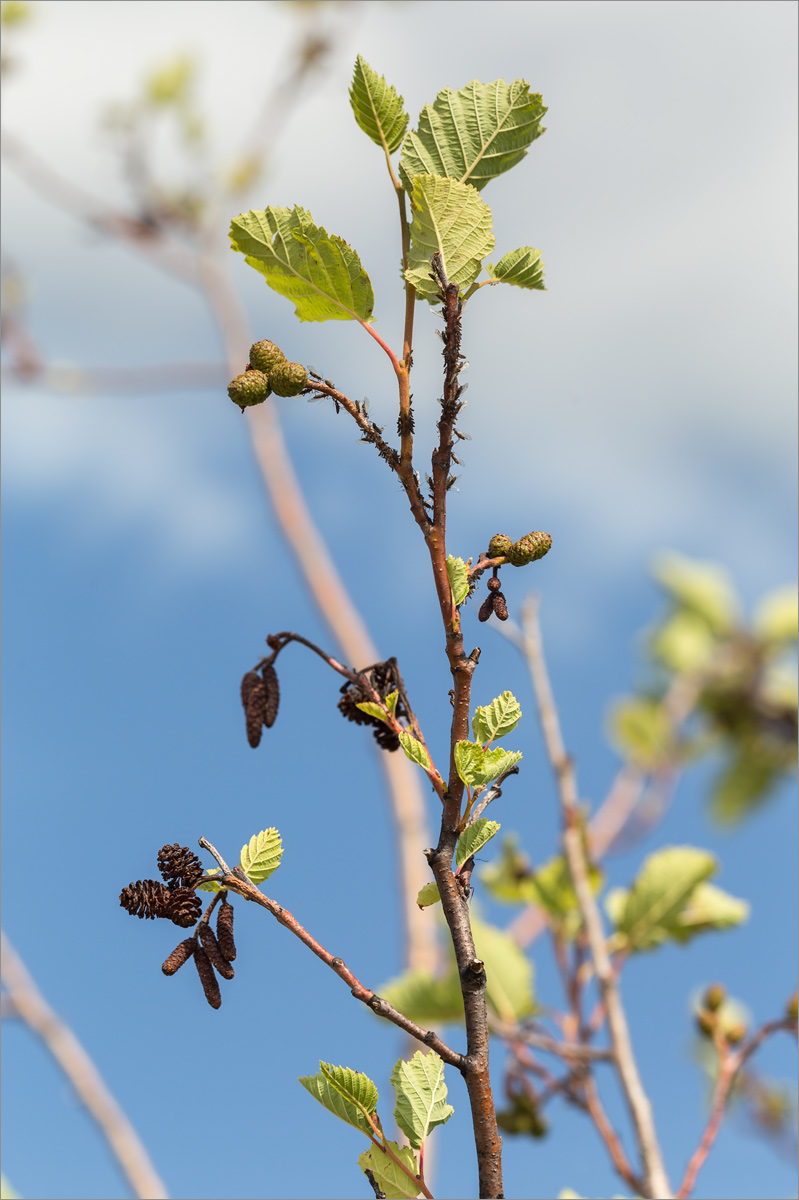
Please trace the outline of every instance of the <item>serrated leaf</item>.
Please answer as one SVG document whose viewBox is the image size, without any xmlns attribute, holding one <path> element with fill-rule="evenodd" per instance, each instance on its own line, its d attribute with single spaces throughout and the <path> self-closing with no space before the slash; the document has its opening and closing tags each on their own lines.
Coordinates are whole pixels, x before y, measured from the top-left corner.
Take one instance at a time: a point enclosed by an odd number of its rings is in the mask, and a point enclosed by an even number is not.
<svg viewBox="0 0 799 1200">
<path fill-rule="evenodd" d="M 384 722 L 386 721 L 386 712 L 379 704 L 368 701 L 356 703 L 357 708 L 371 716 Z"/>
<path fill-rule="evenodd" d="M 398 735 L 400 743 L 404 752 L 409 759 L 424 769 L 429 770 L 432 764 L 424 745 L 405 730 Z"/>
<path fill-rule="evenodd" d="M 523 757 L 521 752 L 506 751 L 501 748 L 483 752 L 481 767 L 475 780 L 476 785 L 485 786 L 515 766 Z"/>
<path fill-rule="evenodd" d="M 406 136 L 400 163 L 400 174 L 406 189 L 411 190 L 413 178 L 420 174 L 440 175 L 472 185 L 479 191 L 492 179 L 510 169 L 525 157 L 529 145 L 545 131 L 540 122 L 546 112 L 540 94 L 531 94 L 525 81 L 517 80 L 508 86 L 502 79 L 486 84 L 475 80 L 455 92 L 446 87 L 441 91 L 432 105 L 427 104 L 421 112 L 417 129 Z"/>
<path fill-rule="evenodd" d="M 434 1127 L 445 1124 L 454 1112 L 453 1107 L 446 1102 L 447 1094 L 443 1061 L 434 1050 L 426 1054 L 419 1051 L 408 1061 L 398 1060 L 393 1069 L 391 1079 L 397 1098 L 394 1114 L 398 1126 L 408 1139 L 412 1147 L 418 1150 Z"/>
<path fill-rule="evenodd" d="M 380 987 L 379 994 L 410 1019 L 425 1027 L 463 1020 L 463 1001 L 457 972 L 450 971 L 440 979 L 426 971 L 417 969 L 408 971 Z"/>
<path fill-rule="evenodd" d="M 527 289 L 545 290 L 543 269 L 544 265 L 541 259 L 541 251 L 528 246 L 506 253 L 497 264 L 486 263 L 485 267 L 492 280 Z"/>
<path fill-rule="evenodd" d="M 374 305 L 373 287 L 356 252 L 342 239 L 315 225 L 309 212 L 298 205 L 291 209 L 271 206 L 264 210 L 252 210 L 235 218 L 231 223 L 230 236 L 233 249 L 243 253 L 248 264 L 264 276 L 269 286 L 294 302 L 296 315 L 301 321 L 350 320 L 370 321 Z"/>
<path fill-rule="evenodd" d="M 249 843 L 242 847 L 240 865 L 252 882 L 257 884 L 266 880 L 279 866 L 283 851 L 281 839 L 277 829 L 271 828 L 252 836 Z"/>
<path fill-rule="evenodd" d="M 386 1196 L 387 1200 L 410 1200 L 421 1195 L 421 1190 L 418 1185 L 414 1188 L 413 1181 L 393 1161 L 381 1148 L 372 1146 L 361 1154 L 358 1159 L 358 1164 L 364 1173 L 368 1170 L 372 1173 L 380 1191 Z M 415 1176 L 419 1170 L 417 1159 L 411 1147 L 407 1146 L 400 1148 L 396 1142 L 386 1142 L 392 1151 L 409 1169 Z"/>
<path fill-rule="evenodd" d="M 501 827 L 500 823 L 484 818 L 480 818 L 465 829 L 458 840 L 455 855 L 456 866 L 458 870 L 467 859 L 476 854 L 494 837 Z"/>
<path fill-rule="evenodd" d="M 480 272 L 483 260 L 495 244 L 490 210 L 473 187 L 436 175 L 416 175 L 411 196 L 413 219 L 410 231 L 411 243 L 405 277 L 415 288 L 418 296 L 436 304 L 440 285 L 431 275 L 431 261 L 434 254 L 439 252 L 447 278 L 465 292 Z"/>
<path fill-rule="evenodd" d="M 223 890 L 220 884 L 210 880 L 199 885 L 198 890 L 214 893 Z M 221 874 L 221 868 L 214 868 L 206 871 L 206 876 L 217 875 Z"/>
<path fill-rule="evenodd" d="M 459 778 L 468 786 L 473 786 L 482 767 L 484 754 L 480 743 L 463 740 L 456 742 L 454 753 L 454 761 Z"/>
<path fill-rule="evenodd" d="M 629 697 L 612 703 L 607 722 L 609 739 L 619 753 L 625 758 L 645 770 L 657 769 L 672 753 L 674 738 L 670 716 L 659 701 L 648 697 Z"/>
<path fill-rule="evenodd" d="M 693 560 L 674 553 L 663 553 L 656 558 L 652 574 L 677 604 L 692 611 L 705 619 L 711 629 L 717 633 L 727 633 L 734 627 L 738 616 L 738 601 L 727 572 L 717 564 Z"/>
<path fill-rule="evenodd" d="M 347 1068 L 334 1066 L 320 1061 L 320 1069 L 315 1076 L 300 1077 L 299 1081 L 313 1097 L 329 1111 L 351 1126 L 370 1136 L 373 1130 L 362 1109 L 371 1115 L 375 1111 L 378 1099 L 377 1089 L 370 1077 Z"/>
<path fill-rule="evenodd" d="M 500 696 L 493 700 L 490 705 L 477 708 L 472 719 L 472 730 L 475 740 L 482 745 L 502 737 L 516 728 L 522 715 L 521 709 L 514 695 L 510 691 L 506 691 Z"/>
<path fill-rule="evenodd" d="M 677 917 L 699 884 L 704 882 L 717 869 L 714 855 L 693 846 L 666 847 L 646 859 L 625 900 L 623 908 L 615 900 L 616 926 L 632 950 L 641 950 L 653 947 L 670 935 Z"/>
<path fill-rule="evenodd" d="M 390 154 L 397 150 L 401 144 L 410 118 L 404 109 L 404 101 L 393 86 L 387 84 L 384 76 L 379 76 L 359 54 L 356 59 L 352 84 L 349 93 L 350 101 L 357 124 L 376 144 L 381 146 Z"/>
<path fill-rule="evenodd" d="M 385 697 L 385 703 L 390 713 L 394 716 L 398 699 L 398 690 L 394 690 Z"/>
<path fill-rule="evenodd" d="M 448 554 L 446 561 L 446 566 L 452 592 L 454 605 L 458 606 L 465 600 L 469 590 L 469 584 L 468 569 L 463 559 Z"/>
<path fill-rule="evenodd" d="M 434 881 L 429 881 L 418 891 L 416 903 L 421 908 L 427 907 L 439 902 L 441 899 L 438 884 Z"/>
</svg>

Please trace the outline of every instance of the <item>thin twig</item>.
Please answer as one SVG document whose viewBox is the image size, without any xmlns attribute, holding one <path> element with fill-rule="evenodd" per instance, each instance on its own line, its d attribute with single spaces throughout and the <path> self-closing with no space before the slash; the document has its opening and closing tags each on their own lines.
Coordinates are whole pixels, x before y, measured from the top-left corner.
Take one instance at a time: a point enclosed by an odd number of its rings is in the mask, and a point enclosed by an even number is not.
<svg viewBox="0 0 799 1200">
<path fill-rule="evenodd" d="M 13 1008 L 13 1013 L 41 1038 L 49 1052 L 61 1068 L 84 1106 L 92 1117 L 135 1195 L 143 1200 L 163 1200 L 169 1195 L 135 1130 L 104 1082 L 98 1070 L 75 1035 L 46 1002 L 6 935 L 2 932 L 2 981 Z"/>
<path fill-rule="evenodd" d="M 559 718 L 547 672 L 536 613 L 532 606 L 525 616 L 525 642 L 546 749 L 558 785 L 563 819 L 563 845 L 593 961 L 599 988 L 606 1006 L 609 1033 L 616 1061 L 616 1067 L 635 1130 L 643 1166 L 642 1194 L 646 1197 L 668 1200 L 672 1195 L 656 1134 L 650 1102 L 639 1076 L 618 984 L 606 946 L 601 914 L 591 886 L 579 820 L 578 795 L 574 765 L 563 744 Z"/>
</svg>

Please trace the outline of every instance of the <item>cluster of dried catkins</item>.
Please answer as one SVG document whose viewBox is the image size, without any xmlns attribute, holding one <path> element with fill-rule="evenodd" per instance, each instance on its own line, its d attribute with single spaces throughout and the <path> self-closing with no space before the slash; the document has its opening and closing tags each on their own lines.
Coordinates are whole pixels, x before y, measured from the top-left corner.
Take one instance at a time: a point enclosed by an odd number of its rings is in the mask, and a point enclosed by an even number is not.
<svg viewBox="0 0 799 1200">
<path fill-rule="evenodd" d="M 308 384 L 307 370 L 300 364 L 288 361 L 283 351 L 271 341 L 263 340 L 251 345 L 249 360 L 246 370 L 231 381 L 228 387 L 228 396 L 243 412 L 245 408 L 262 403 L 272 393 L 284 397 L 298 395 Z"/>
<path fill-rule="evenodd" d="M 251 747 L 256 748 L 260 743 L 263 727 L 271 728 L 277 716 L 280 695 L 278 678 L 274 666 L 269 662 L 260 667 L 260 673 L 255 670 L 245 673 L 241 683 L 241 698 L 245 713 L 247 738 Z"/>
<path fill-rule="evenodd" d="M 233 935 L 233 909 L 226 892 L 216 896 L 201 920 L 202 902 L 194 889 L 204 876 L 203 867 L 198 857 L 187 847 L 175 843 L 162 847 L 157 856 L 158 867 L 164 881 L 140 880 L 125 887 L 120 894 L 120 903 L 129 913 L 142 919 L 166 918 L 182 928 L 189 928 L 201 921 L 194 934 L 176 947 L 162 965 L 164 975 L 172 975 L 192 956 L 208 1003 L 214 1008 L 220 1008 L 221 996 L 214 969 L 225 979 L 232 979 L 234 974 L 231 964 L 237 955 Z M 212 910 L 219 903 L 215 935 L 208 922 Z"/>
</svg>

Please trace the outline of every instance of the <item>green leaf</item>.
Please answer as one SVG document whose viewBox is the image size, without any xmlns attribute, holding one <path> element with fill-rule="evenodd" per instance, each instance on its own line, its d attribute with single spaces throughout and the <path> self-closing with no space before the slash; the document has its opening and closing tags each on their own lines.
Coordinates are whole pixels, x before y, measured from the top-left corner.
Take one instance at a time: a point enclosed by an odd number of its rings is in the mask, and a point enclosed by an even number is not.
<svg viewBox="0 0 799 1200">
<path fill-rule="evenodd" d="M 529 884 L 534 902 L 539 904 L 553 919 L 562 920 L 577 911 L 578 904 L 567 862 L 563 856 L 559 855 L 551 858 L 532 874 Z M 598 893 L 603 883 L 603 874 L 596 866 L 591 866 L 588 873 L 591 887 L 594 894 Z M 568 934 L 573 935 L 570 929 Z"/>
<path fill-rule="evenodd" d="M 496 749 L 482 752 L 482 763 L 475 780 L 476 786 L 484 786 L 496 779 L 501 775 L 512 769 L 523 757 L 521 752 L 504 751 L 501 747 Z"/>
<path fill-rule="evenodd" d="M 738 601 L 727 572 L 716 564 L 689 559 L 674 553 L 664 553 L 656 558 L 652 574 L 678 605 L 691 611 L 703 618 L 714 633 L 727 633 L 734 627 L 738 616 Z"/>
<path fill-rule="evenodd" d="M 343 1067 L 335 1067 L 320 1060 L 320 1069 L 315 1076 L 300 1077 L 299 1081 L 313 1097 L 329 1111 L 345 1122 L 369 1136 L 373 1136 L 373 1130 L 362 1109 L 371 1115 L 375 1111 L 378 1099 L 377 1087 L 368 1076 Z"/>
<path fill-rule="evenodd" d="M 416 902 L 419 908 L 424 908 L 439 902 L 441 898 L 438 885 L 435 881 L 430 881 L 424 885 L 418 892 Z"/>
<path fill-rule="evenodd" d="M 521 709 L 514 695 L 509 691 L 505 691 L 501 696 L 492 701 L 490 705 L 477 708 L 472 719 L 472 730 L 475 740 L 482 745 L 502 737 L 516 728 L 522 715 Z"/>
<path fill-rule="evenodd" d="M 279 866 L 283 851 L 280 835 L 274 827 L 252 836 L 248 845 L 242 846 L 240 865 L 252 882 L 257 884 L 266 880 Z"/>
<path fill-rule="evenodd" d="M 680 672 L 699 670 L 708 664 L 712 658 L 718 643 L 715 636 L 704 618 L 689 610 L 679 609 L 669 617 L 653 635 L 651 643 L 653 655 L 669 669 Z"/>
<path fill-rule="evenodd" d="M 644 863 L 621 907 L 617 892 L 613 900 L 609 896 L 606 906 L 629 947 L 634 950 L 650 949 L 671 935 L 679 914 L 685 907 L 694 890 L 716 871 L 716 860 L 712 854 L 691 846 L 666 847 L 649 856 Z"/>
<path fill-rule="evenodd" d="M 379 76 L 359 54 L 356 59 L 352 84 L 349 91 L 350 101 L 357 124 L 375 143 L 383 147 L 389 155 L 397 150 L 401 144 L 409 121 L 409 115 L 405 112 L 403 97 L 399 95 L 394 87 L 386 83 L 385 77 Z"/>
<path fill-rule="evenodd" d="M 484 753 L 479 743 L 463 740 L 456 742 L 454 753 L 454 762 L 460 779 L 469 786 L 473 786 L 482 767 Z"/>
<path fill-rule="evenodd" d="M 496 834 L 500 828 L 500 823 L 484 818 L 480 818 L 465 829 L 458 840 L 455 855 L 456 866 L 458 869 L 473 855 L 477 854 Z"/>
<path fill-rule="evenodd" d="M 533 904 L 537 898 L 532 885 L 533 874 L 529 858 L 518 849 L 518 836 L 514 834 L 503 838 L 500 856 L 492 863 L 482 868 L 479 874 L 481 881 L 493 898 L 503 903 L 516 904 Z"/>
<path fill-rule="evenodd" d="M 411 1180 L 380 1147 L 371 1146 L 358 1157 L 358 1164 L 364 1172 L 371 1171 L 379 1188 L 389 1200 L 410 1200 L 421 1194 L 419 1186 L 415 1187 Z M 398 1143 L 389 1141 L 387 1144 L 395 1155 L 416 1175 L 419 1170 L 418 1163 L 413 1151 L 409 1146 L 399 1148 Z"/>
<path fill-rule="evenodd" d="M 425 970 L 418 969 L 407 971 L 400 976 L 382 986 L 378 991 L 388 1002 L 412 1020 L 425 1027 L 463 1020 L 463 1002 L 457 971 L 450 970 L 443 978 L 437 978 Z"/>
<path fill-rule="evenodd" d="M 447 570 L 452 592 L 454 605 L 458 606 L 465 600 L 469 590 L 468 568 L 462 558 L 448 555 L 446 561 Z"/>
<path fill-rule="evenodd" d="M 398 690 L 394 690 L 386 696 L 384 701 L 390 713 L 393 715 L 395 714 L 398 697 Z"/>
<path fill-rule="evenodd" d="M 194 78 L 196 69 L 193 60 L 187 56 L 178 56 L 148 76 L 145 87 L 146 100 L 155 107 L 164 107 L 184 101 Z"/>
<path fill-rule="evenodd" d="M 210 880 L 199 885 L 198 890 L 214 893 L 223 890 L 220 884 Z M 221 874 L 221 868 L 214 868 L 206 871 L 206 876 L 215 876 Z"/>
<path fill-rule="evenodd" d="M 455 1110 L 447 1102 L 447 1089 L 444 1077 L 444 1063 L 435 1051 L 425 1054 L 419 1051 L 409 1061 L 397 1060 L 391 1075 L 391 1082 L 395 1089 L 397 1100 L 394 1115 L 398 1126 L 408 1139 L 412 1147 L 418 1151 L 433 1128 L 447 1122 Z"/>
<path fill-rule="evenodd" d="M 511 937 L 501 929 L 483 922 L 473 914 L 471 920 L 473 934 L 477 956 L 484 962 L 487 980 L 487 1001 L 501 1019 L 509 1023 L 514 1023 L 535 1010 L 533 987 L 533 965 Z"/>
<path fill-rule="evenodd" d="M 436 304 L 440 285 L 431 275 L 431 261 L 434 254 L 440 253 L 445 271 L 451 283 L 457 284 L 464 292 L 474 281 L 480 272 L 483 260 L 495 244 L 490 210 L 473 187 L 441 176 L 424 174 L 415 176 L 411 198 L 413 214 L 411 229 L 411 244 L 405 277 L 414 287 L 419 297 Z"/>
<path fill-rule="evenodd" d="M 384 722 L 386 721 L 386 713 L 383 707 L 376 703 L 367 701 L 356 703 L 357 708 L 371 716 L 376 718 Z"/>
<path fill-rule="evenodd" d="M 778 643 L 795 641 L 799 633 L 799 596 L 796 585 L 788 585 L 766 595 L 756 609 L 753 622 L 754 632 L 767 643 Z"/>
<path fill-rule="evenodd" d="M 735 747 L 732 756 L 714 782 L 711 793 L 711 813 L 718 822 L 729 827 L 736 824 L 749 815 L 768 798 L 768 794 L 783 771 L 793 769 L 795 765 L 795 751 L 793 746 L 782 747 L 755 737 L 748 737 Z"/>
<path fill-rule="evenodd" d="M 750 911 L 750 905 L 744 900 L 737 898 L 710 883 L 700 883 L 693 891 L 687 903 L 677 916 L 670 935 L 679 942 L 686 942 L 699 933 L 736 927 L 747 921 Z"/>
<path fill-rule="evenodd" d="M 486 262 L 485 267 L 492 280 L 528 289 L 545 290 L 543 269 L 544 265 L 541 260 L 541 251 L 528 246 L 525 246 L 505 254 L 496 265 Z"/>
<path fill-rule="evenodd" d="M 406 189 L 411 191 L 413 177 L 423 174 L 439 175 L 472 185 L 479 191 L 492 179 L 510 169 L 525 157 L 529 145 L 545 131 L 540 122 L 546 112 L 540 94 L 530 94 L 529 84 L 519 79 L 508 85 L 502 79 L 486 84 L 475 80 L 456 92 L 446 88 L 440 92 L 432 105 L 425 105 L 420 117 L 417 130 L 409 133 L 404 143 L 400 163 L 400 173 Z"/>
<path fill-rule="evenodd" d="M 350 320 L 370 321 L 374 305 L 374 296 L 371 283 L 355 251 L 340 238 L 315 225 L 309 212 L 299 206 L 290 209 L 271 206 L 264 210 L 253 210 L 234 219 L 231 224 L 230 237 L 233 249 L 243 253 L 247 263 L 264 276 L 269 286 L 294 302 L 296 315 L 301 321 Z"/>
<path fill-rule="evenodd" d="M 433 766 L 424 745 L 405 730 L 398 735 L 400 743 L 404 752 L 409 759 L 424 769 L 429 770 Z"/>
<path fill-rule="evenodd" d="M 662 704 L 657 700 L 646 697 L 630 697 L 612 703 L 608 719 L 608 734 L 611 742 L 623 757 L 645 770 L 657 769 L 672 754 L 674 738 L 671 721 Z"/>
</svg>

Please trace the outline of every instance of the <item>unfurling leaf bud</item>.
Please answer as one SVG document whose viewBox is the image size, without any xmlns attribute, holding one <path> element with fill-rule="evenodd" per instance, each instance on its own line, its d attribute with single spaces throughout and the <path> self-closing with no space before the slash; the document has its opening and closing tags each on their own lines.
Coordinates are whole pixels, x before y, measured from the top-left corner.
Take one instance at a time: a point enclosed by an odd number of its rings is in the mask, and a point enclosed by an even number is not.
<svg viewBox="0 0 799 1200">
<path fill-rule="evenodd" d="M 218 973 L 226 979 L 233 979 L 234 971 L 231 965 L 221 953 L 215 934 L 208 924 L 202 924 L 199 930 L 200 940 L 209 960 Z"/>
<path fill-rule="evenodd" d="M 704 1007 L 711 1012 L 716 1012 L 720 1009 L 726 998 L 726 989 L 721 983 L 714 983 L 707 988 L 703 1000 Z"/>
<path fill-rule="evenodd" d="M 263 723 L 267 728 L 271 728 L 275 721 L 278 710 L 280 694 L 278 678 L 273 664 L 266 664 L 261 671 L 264 688 L 264 700 Z"/>
<path fill-rule="evenodd" d="M 181 942 L 171 953 L 167 958 L 162 965 L 162 972 L 168 976 L 174 975 L 179 968 L 191 957 L 194 952 L 195 944 L 194 938 L 190 938 Z"/>
<path fill-rule="evenodd" d="M 247 407 L 262 403 L 270 394 L 270 385 L 266 375 L 258 370 L 248 370 L 233 379 L 228 386 L 228 394 L 231 400 L 243 410 Z"/>
<path fill-rule="evenodd" d="M 207 1001 L 212 1008 L 219 1009 L 221 1005 L 221 994 L 218 982 L 209 958 L 202 946 L 197 945 L 194 954 L 194 959 L 197 970 Z"/>
<path fill-rule="evenodd" d="M 497 534 L 492 537 L 489 543 L 488 550 L 488 557 L 494 558 L 506 555 L 510 549 L 512 544 L 511 540 L 507 535 L 501 534 Z"/>
<path fill-rule="evenodd" d="M 287 361 L 279 364 L 269 372 L 269 382 L 276 395 L 284 397 L 297 395 L 307 386 L 308 378 L 307 371 L 301 364 Z"/>
<path fill-rule="evenodd" d="M 716 1018 L 715 1014 L 704 1009 L 700 1009 L 696 1015 L 696 1021 L 699 1032 L 705 1037 L 712 1038 L 716 1025 Z"/>
<path fill-rule="evenodd" d="M 547 553 L 551 546 L 552 540 L 549 534 L 542 532 L 532 532 L 511 545 L 506 555 L 511 565 L 519 567 L 525 565 L 542 557 Z"/>
<path fill-rule="evenodd" d="M 218 911 L 216 929 L 218 945 L 223 956 L 229 962 L 233 962 L 236 957 L 236 949 L 233 932 L 233 923 L 234 909 L 232 904 L 224 899 Z"/>
<path fill-rule="evenodd" d="M 741 1022 L 737 1022 L 731 1024 L 725 1028 L 724 1035 L 729 1045 L 737 1045 L 746 1038 L 747 1030 L 747 1026 Z"/>
<path fill-rule="evenodd" d="M 276 344 L 266 339 L 253 344 L 250 349 L 249 361 L 251 369 L 257 370 L 269 376 L 272 370 L 280 364 L 286 361 L 285 355 Z"/>
</svg>

